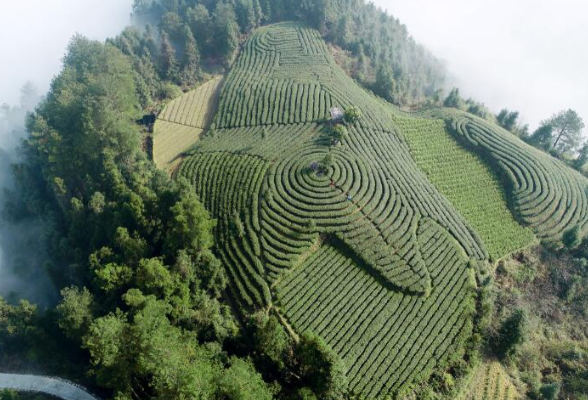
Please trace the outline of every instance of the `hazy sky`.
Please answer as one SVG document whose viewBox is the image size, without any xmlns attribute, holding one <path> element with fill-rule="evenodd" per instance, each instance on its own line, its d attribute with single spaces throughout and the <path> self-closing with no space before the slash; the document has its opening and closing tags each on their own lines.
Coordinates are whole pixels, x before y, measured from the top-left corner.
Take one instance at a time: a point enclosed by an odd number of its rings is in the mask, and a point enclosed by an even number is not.
<svg viewBox="0 0 588 400">
<path fill-rule="evenodd" d="M 588 126 L 588 0 L 372 0 L 375 4 L 385 9 L 404 23 L 415 39 L 426 46 L 437 56 L 445 60 L 449 70 L 464 95 L 470 95 L 483 102 L 496 112 L 503 107 L 519 110 L 532 129 L 543 119 L 564 108 L 573 108 L 582 116 Z"/>
<path fill-rule="evenodd" d="M 65 49 L 71 37 L 77 32 L 94 39 L 103 39 L 114 36 L 129 22 L 132 0 L 0 0 L 2 4 L 0 15 L 0 54 L 2 58 L 0 65 L 0 103 L 18 103 L 20 87 L 28 80 L 34 81 L 43 93 L 47 91 L 50 80 L 59 72 Z"/>
<path fill-rule="evenodd" d="M 563 108 L 575 108 L 584 119 L 588 120 L 588 0 L 373 0 L 378 5 L 387 9 L 404 23 L 417 41 L 424 44 L 435 54 L 446 61 L 449 69 L 463 93 L 484 102 L 496 112 L 503 107 L 519 110 L 533 129 L 540 120 Z M 2 0 L 3 6 L 0 15 L 0 103 L 18 101 L 19 89 L 28 78 L 34 81 L 44 93 L 51 78 L 58 72 L 65 47 L 75 31 L 96 39 L 115 36 L 128 22 L 132 0 Z"/>
</svg>

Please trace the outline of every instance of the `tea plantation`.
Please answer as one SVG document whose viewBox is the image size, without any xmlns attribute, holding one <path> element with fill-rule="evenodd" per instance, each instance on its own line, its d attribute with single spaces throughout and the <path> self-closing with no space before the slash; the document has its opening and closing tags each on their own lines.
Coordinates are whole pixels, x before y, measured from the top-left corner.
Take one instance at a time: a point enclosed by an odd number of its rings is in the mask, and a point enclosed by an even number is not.
<svg viewBox="0 0 588 400">
<path fill-rule="evenodd" d="M 410 150 L 417 164 L 441 193 L 445 195 L 480 235 L 491 257 L 496 260 L 533 242 L 534 236 L 530 228 L 524 228 L 516 222 L 507 205 L 506 194 L 499 178 L 480 156 L 466 149 L 447 131 L 443 120 L 430 120 L 411 118 L 396 118 L 397 122 L 409 144 Z"/>
<path fill-rule="evenodd" d="M 218 76 L 197 88 L 170 102 L 160 114 L 154 128 L 153 159 L 159 168 L 170 168 L 178 161 L 178 157 L 183 151 L 188 149 L 198 141 L 204 129 L 208 128 L 216 110 L 221 79 Z"/>
<path fill-rule="evenodd" d="M 404 115 L 360 87 L 337 66 L 317 31 L 292 23 L 283 23 L 257 29 L 250 37 L 221 87 L 218 109 L 209 128 L 189 151 L 176 147 L 186 155 L 176 174 L 189 180 L 205 206 L 216 219 L 217 253 L 226 267 L 232 300 L 241 309 L 272 308 L 299 334 L 308 330 L 320 335 L 345 363 L 351 392 L 373 398 L 402 393 L 429 378 L 437 368 L 461 357 L 476 325 L 477 276 L 487 260 L 499 258 L 534 241 L 534 236 L 554 240 L 576 223 L 584 234 L 588 228 L 586 189 L 588 182 L 567 168 L 511 138 L 501 130 L 468 116 L 440 109 L 413 116 Z M 166 108 L 160 120 L 203 129 L 202 107 L 191 94 Z M 334 139 L 328 111 L 335 106 L 345 111 L 355 105 L 362 113 L 361 119 L 346 124 L 347 134 Z M 167 150 L 173 145 L 157 146 L 175 131 L 162 123 L 156 134 L 155 153 L 166 163 L 176 157 Z M 517 202 L 511 210 L 504 194 L 513 191 Z"/>
<path fill-rule="evenodd" d="M 460 114 L 446 117 L 447 124 L 450 130 L 467 145 L 487 159 L 504 175 L 513 198 L 515 211 L 526 225 L 532 228 L 540 238 L 547 240 L 559 240 L 567 230 L 577 226 L 582 237 L 588 233 L 588 181 L 579 173 L 567 167 L 560 161 L 522 142 L 506 131 L 467 114 Z"/>
</svg>

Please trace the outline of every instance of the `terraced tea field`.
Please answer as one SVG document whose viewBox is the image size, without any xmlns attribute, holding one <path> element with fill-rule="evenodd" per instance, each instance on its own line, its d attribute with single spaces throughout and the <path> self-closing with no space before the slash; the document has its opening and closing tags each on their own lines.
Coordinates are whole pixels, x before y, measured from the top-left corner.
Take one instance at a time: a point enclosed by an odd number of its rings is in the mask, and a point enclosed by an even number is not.
<svg viewBox="0 0 588 400">
<path fill-rule="evenodd" d="M 204 130 L 209 126 L 216 109 L 218 101 L 218 94 L 222 78 L 217 77 L 176 99 L 169 103 L 160 114 L 154 128 L 153 143 L 153 155 L 154 161 L 158 167 L 170 170 L 181 154 L 195 144 Z"/>
<path fill-rule="evenodd" d="M 488 257 L 481 241 L 466 222 L 418 168 L 382 104 L 359 87 L 336 66 L 317 32 L 290 23 L 258 29 L 245 44 L 245 49 L 228 76 L 223 87 L 214 130 L 196 145 L 177 173 L 189 179 L 206 206 L 217 219 L 218 253 L 227 267 L 232 295 L 245 308 L 277 306 L 296 331 L 316 330 L 346 362 L 353 392 L 372 396 L 392 394 L 412 382 L 426 378 L 450 353 L 459 353 L 472 330 L 475 293 L 475 282 L 469 259 L 482 260 Z M 349 128 L 349 136 L 341 146 L 332 146 L 327 124 L 322 123 L 331 105 L 360 107 L 364 118 Z M 329 154 L 333 163 L 323 173 L 311 169 Z M 363 299 L 356 295 L 359 287 L 366 288 Z M 355 310 L 355 318 L 347 319 L 349 310 Z"/>
<path fill-rule="evenodd" d="M 391 396 L 425 380 L 450 356 L 460 356 L 472 332 L 476 307 L 476 268 L 532 241 L 533 234 L 516 223 L 505 200 L 504 179 L 492 173 L 493 163 L 469 153 L 444 128 L 469 140 L 484 157 L 486 150 L 513 181 L 521 221 L 543 237 L 557 237 L 568 223 L 579 223 L 585 231 L 585 181 L 518 144 L 510 146 L 501 133 L 476 121 L 441 109 L 407 121 L 390 112 L 390 106 L 362 89 L 336 65 L 319 33 L 291 22 L 259 28 L 251 35 L 221 88 L 218 110 L 206 134 L 186 151 L 187 140 L 181 140 L 184 157 L 176 175 L 186 177 L 216 220 L 217 253 L 226 267 L 232 299 L 243 310 L 273 307 L 299 333 L 310 330 L 320 335 L 346 363 L 352 393 L 371 397 Z M 169 105 L 160 118 L 163 123 L 179 124 L 205 120 L 196 101 L 187 97 Z M 331 106 L 360 108 L 362 119 L 347 126 L 348 134 L 339 144 L 333 142 L 328 115 Z M 547 174 L 549 166 L 557 175 L 558 183 Z M 159 132 L 161 136 L 174 130 L 168 127 Z M 449 164 L 439 155 L 447 151 Z"/>
<path fill-rule="evenodd" d="M 465 149 L 447 132 L 443 120 L 427 120 L 411 118 L 397 118 L 396 121 L 409 144 L 410 150 L 418 166 L 441 193 L 447 197 L 455 207 L 467 220 L 480 236 L 492 258 L 496 260 L 533 242 L 534 236 L 531 230 L 517 223 L 507 205 L 506 194 L 500 180 L 488 165 L 476 154 Z"/>
<path fill-rule="evenodd" d="M 562 162 L 524 143 L 503 129 L 492 125 L 476 117 L 464 113 L 445 117 L 448 126 L 457 137 L 492 163 L 505 177 L 514 202 L 515 211 L 525 225 L 533 229 L 541 239 L 555 241 L 560 240 L 563 233 L 574 226 L 578 226 L 582 237 L 588 233 L 588 180 L 576 171 L 568 167 Z"/>
</svg>

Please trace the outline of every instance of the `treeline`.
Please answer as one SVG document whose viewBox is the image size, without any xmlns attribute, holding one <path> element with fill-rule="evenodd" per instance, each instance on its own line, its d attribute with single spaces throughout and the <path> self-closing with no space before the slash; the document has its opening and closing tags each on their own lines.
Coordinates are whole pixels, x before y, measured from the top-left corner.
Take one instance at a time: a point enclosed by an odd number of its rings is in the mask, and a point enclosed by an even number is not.
<svg viewBox="0 0 588 400">
<path fill-rule="evenodd" d="M 584 140 L 582 133 L 585 126 L 583 119 L 573 109 L 563 110 L 542 121 L 537 129 L 530 133 L 528 124 L 522 124 L 519 119 L 520 115 L 518 111 L 503 109 L 497 114 L 492 113 L 483 103 L 478 102 L 471 98 L 464 100 L 460 95 L 459 88 L 453 88 L 443 102 L 437 100 L 436 105 L 441 105 L 466 111 L 498 125 L 533 146 L 565 162 L 571 167 L 588 176 L 588 140 Z"/>
<path fill-rule="evenodd" d="M 114 43 L 126 53 L 132 57 L 146 76 L 158 75 L 180 86 L 188 86 L 198 79 L 203 68 L 209 70 L 229 65 L 234 58 L 242 38 L 260 25 L 295 19 L 300 20 L 319 30 L 327 41 L 347 50 L 356 62 L 352 72 L 355 78 L 379 95 L 398 105 L 412 105 L 425 103 L 431 98 L 439 97 L 445 74 L 443 65 L 410 37 L 405 26 L 370 3 L 366 3 L 362 0 L 228 0 L 136 0 L 133 7 L 133 15 L 143 29 L 128 28 Z"/>
</svg>

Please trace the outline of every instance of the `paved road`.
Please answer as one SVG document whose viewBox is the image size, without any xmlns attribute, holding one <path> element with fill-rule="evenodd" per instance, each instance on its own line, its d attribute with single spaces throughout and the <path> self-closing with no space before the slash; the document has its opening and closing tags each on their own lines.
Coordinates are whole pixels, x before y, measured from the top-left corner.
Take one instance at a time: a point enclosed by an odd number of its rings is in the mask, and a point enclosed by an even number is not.
<svg viewBox="0 0 588 400">
<path fill-rule="evenodd" d="M 67 381 L 55 378 L 31 375 L 9 374 L 0 374 L 0 389 L 11 389 L 20 391 L 44 393 L 50 395 L 66 400 L 99 400 L 98 398 L 88 393 L 84 388 Z"/>
</svg>

